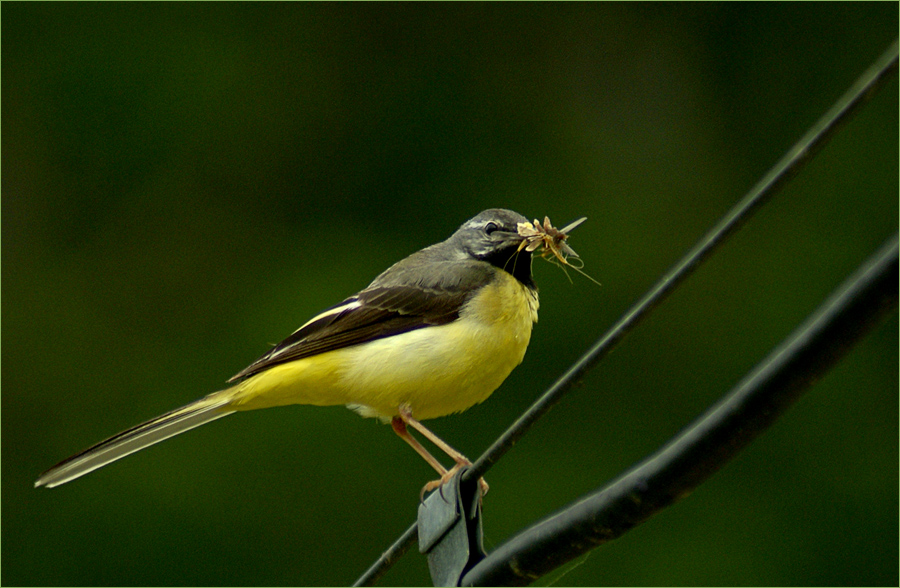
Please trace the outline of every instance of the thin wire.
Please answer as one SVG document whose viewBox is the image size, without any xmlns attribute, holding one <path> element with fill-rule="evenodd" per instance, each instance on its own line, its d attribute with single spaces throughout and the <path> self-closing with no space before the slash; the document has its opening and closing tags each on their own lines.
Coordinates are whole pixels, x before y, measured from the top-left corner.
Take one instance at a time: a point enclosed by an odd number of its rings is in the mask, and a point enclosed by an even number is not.
<svg viewBox="0 0 900 588">
<path fill-rule="evenodd" d="M 867 101 L 892 73 L 897 72 L 898 46 L 896 39 L 891 46 L 750 191 L 738 204 L 734 207 L 610 329 L 485 452 L 464 475 L 464 480 L 482 476 L 553 406 L 601 359 L 656 307 L 704 260 L 748 219 L 752 213 L 779 191 L 824 145 L 857 108 Z"/>
<path fill-rule="evenodd" d="M 466 480 L 483 476 L 502 456 L 600 360 L 604 357 L 641 321 L 653 310 L 719 246 L 749 219 L 750 215 L 767 202 L 816 154 L 860 106 L 867 102 L 898 68 L 898 43 L 896 39 L 892 44 L 862 75 L 850 88 L 734 207 L 679 261 L 578 360 L 511 426 L 494 443 L 463 475 Z M 370 585 L 383 575 L 396 559 L 382 556 L 356 581 L 356 586 Z M 388 550 L 405 552 L 416 538 L 418 524 L 414 523 Z"/>
<path fill-rule="evenodd" d="M 371 586 L 386 573 L 393 563 L 405 554 L 416 539 L 417 535 L 417 522 L 410 526 L 382 555 L 352 586 Z"/>
</svg>

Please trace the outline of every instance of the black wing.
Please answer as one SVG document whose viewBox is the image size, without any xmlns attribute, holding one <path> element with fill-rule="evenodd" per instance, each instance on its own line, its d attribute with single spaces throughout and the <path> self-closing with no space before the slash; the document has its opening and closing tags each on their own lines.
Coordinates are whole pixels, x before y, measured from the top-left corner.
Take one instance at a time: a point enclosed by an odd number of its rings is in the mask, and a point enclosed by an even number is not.
<svg viewBox="0 0 900 588">
<path fill-rule="evenodd" d="M 493 269 L 488 263 L 471 260 L 432 260 L 426 249 L 400 262 L 379 276 L 368 288 L 316 316 L 252 364 L 231 378 L 230 382 L 261 372 L 275 365 L 421 328 L 449 323 L 458 318 L 460 310 L 473 293 L 489 282 Z M 429 270 L 423 273 L 421 262 L 426 262 Z"/>
</svg>

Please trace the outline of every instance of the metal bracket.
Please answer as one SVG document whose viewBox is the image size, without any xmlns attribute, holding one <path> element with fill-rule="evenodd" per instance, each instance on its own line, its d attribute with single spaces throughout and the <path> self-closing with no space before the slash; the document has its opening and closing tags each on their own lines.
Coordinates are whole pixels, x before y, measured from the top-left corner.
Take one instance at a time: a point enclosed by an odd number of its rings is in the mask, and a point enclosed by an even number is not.
<svg viewBox="0 0 900 588">
<path fill-rule="evenodd" d="M 463 468 L 447 483 L 432 493 L 420 504 L 418 512 L 418 539 L 420 552 L 427 555 L 429 569 L 434 586 L 458 586 L 463 574 L 486 556 L 483 546 L 481 510 L 481 490 L 478 480 L 459 482 L 467 468 Z"/>
</svg>

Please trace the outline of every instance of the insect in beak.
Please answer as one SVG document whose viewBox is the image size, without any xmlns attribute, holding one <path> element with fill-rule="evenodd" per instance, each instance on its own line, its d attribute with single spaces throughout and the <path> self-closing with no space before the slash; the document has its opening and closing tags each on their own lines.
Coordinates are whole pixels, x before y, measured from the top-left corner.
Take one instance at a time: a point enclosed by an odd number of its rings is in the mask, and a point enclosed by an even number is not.
<svg viewBox="0 0 900 588">
<path fill-rule="evenodd" d="M 524 222 L 517 225 L 518 234 L 524 239 L 519 246 L 517 251 L 525 250 L 532 253 L 539 248 L 542 248 L 541 256 L 545 258 L 552 253 L 562 264 L 574 267 L 567 261 L 567 257 L 579 258 L 578 254 L 566 243 L 568 233 L 585 221 L 587 217 L 582 217 L 560 229 L 554 228 L 546 215 L 542 225 L 536 218 L 532 223 Z"/>
</svg>

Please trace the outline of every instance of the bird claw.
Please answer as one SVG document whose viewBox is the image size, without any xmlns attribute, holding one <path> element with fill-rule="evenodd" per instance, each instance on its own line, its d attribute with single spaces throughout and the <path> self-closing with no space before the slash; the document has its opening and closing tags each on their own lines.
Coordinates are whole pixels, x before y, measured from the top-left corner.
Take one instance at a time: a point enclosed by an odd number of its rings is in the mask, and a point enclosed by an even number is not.
<svg viewBox="0 0 900 588">
<path fill-rule="evenodd" d="M 471 462 L 459 462 L 452 468 L 442 475 L 440 479 L 434 480 L 429 482 L 424 485 L 420 493 L 420 502 L 424 502 L 424 497 L 427 492 L 438 490 L 442 499 L 446 502 L 446 499 L 443 494 L 443 486 L 451 480 L 459 471 L 462 467 L 471 465 Z M 481 489 L 482 498 L 489 490 L 489 485 L 483 478 L 479 478 L 478 482 Z"/>
</svg>

